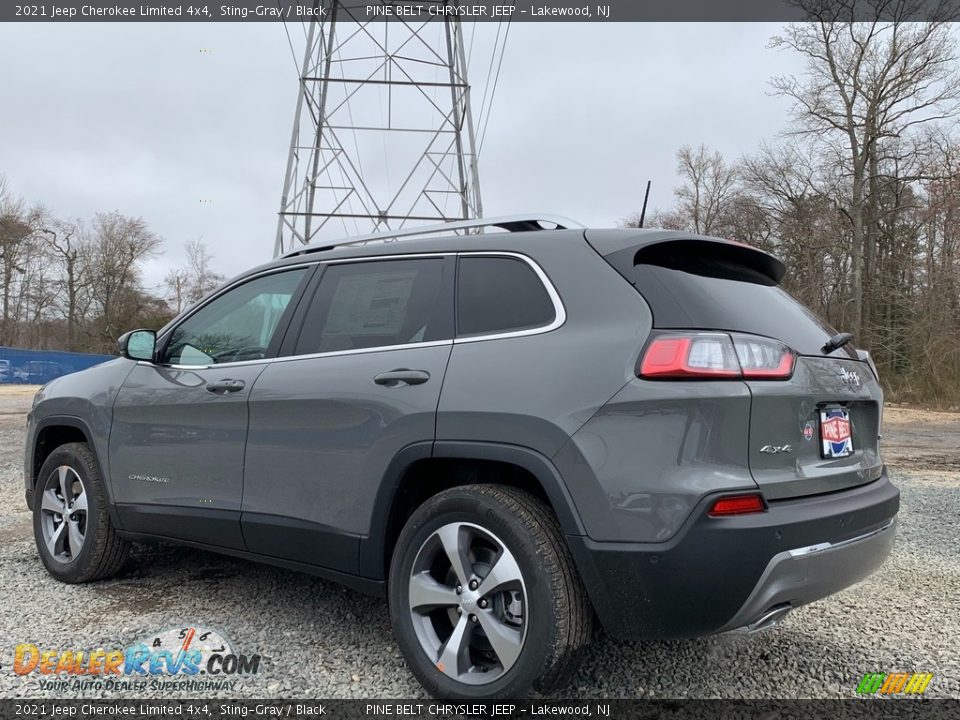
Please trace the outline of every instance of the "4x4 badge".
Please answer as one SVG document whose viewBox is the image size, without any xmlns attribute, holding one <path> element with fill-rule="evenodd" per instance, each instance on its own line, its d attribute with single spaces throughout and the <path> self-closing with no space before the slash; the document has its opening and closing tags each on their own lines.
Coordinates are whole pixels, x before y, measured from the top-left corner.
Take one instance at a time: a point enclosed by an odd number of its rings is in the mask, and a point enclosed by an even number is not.
<svg viewBox="0 0 960 720">
<path fill-rule="evenodd" d="M 766 445 L 761 448 L 760 452 L 764 454 L 777 454 L 792 453 L 792 446 L 788 444 L 788 445 L 779 446 L 771 445 Z"/>
</svg>

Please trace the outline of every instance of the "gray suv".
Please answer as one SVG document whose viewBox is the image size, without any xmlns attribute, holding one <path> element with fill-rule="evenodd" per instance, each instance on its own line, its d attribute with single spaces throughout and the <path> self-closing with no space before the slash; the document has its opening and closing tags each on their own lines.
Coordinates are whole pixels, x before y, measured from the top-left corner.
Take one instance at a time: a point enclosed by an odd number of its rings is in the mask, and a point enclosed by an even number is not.
<svg viewBox="0 0 960 720">
<path fill-rule="evenodd" d="M 331 245 L 304 247 L 234 279 L 159 330 L 136 330 L 119 339 L 122 358 L 52 381 L 37 394 L 29 418 L 24 479 L 40 558 L 53 577 L 73 583 L 106 578 L 119 571 L 131 541 L 172 541 L 305 571 L 388 599 L 395 637 L 413 674 L 432 695 L 462 698 L 514 697 L 561 686 L 570 676 L 597 620 L 617 638 L 675 638 L 770 627 L 792 609 L 845 588 L 875 571 L 892 549 L 899 498 L 878 452 L 882 394 L 871 360 L 777 286 L 786 268 L 770 254 L 727 240 L 659 230 L 588 230 L 568 221 L 513 217 L 422 228 Z"/>
</svg>

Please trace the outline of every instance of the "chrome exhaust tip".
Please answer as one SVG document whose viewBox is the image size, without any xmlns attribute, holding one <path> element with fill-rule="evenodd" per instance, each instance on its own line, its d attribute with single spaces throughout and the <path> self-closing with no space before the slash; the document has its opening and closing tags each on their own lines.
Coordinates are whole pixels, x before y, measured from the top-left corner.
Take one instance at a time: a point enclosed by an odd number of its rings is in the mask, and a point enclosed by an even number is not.
<svg viewBox="0 0 960 720">
<path fill-rule="evenodd" d="M 793 609 L 791 605 L 785 604 L 770 609 L 762 615 L 755 621 L 732 631 L 734 633 L 750 635 L 769 630 L 777 626 Z"/>
</svg>

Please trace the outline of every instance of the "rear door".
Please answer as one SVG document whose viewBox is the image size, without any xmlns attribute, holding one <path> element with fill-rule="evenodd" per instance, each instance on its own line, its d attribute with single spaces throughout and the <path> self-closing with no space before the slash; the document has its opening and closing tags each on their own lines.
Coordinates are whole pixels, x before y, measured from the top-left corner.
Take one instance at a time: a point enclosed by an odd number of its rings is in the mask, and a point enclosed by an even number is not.
<svg viewBox="0 0 960 720">
<path fill-rule="evenodd" d="M 836 332 L 777 285 L 784 267 L 766 253 L 738 244 L 703 239 L 666 241 L 629 251 L 633 272 L 632 281 L 650 305 L 657 329 L 721 330 L 778 339 L 797 353 L 791 378 L 745 380 L 752 394 L 748 452 L 751 474 L 769 500 L 832 492 L 878 479 L 883 469 L 878 444 L 883 391 L 868 364 L 859 360 L 851 344 L 825 355 L 821 349 Z M 622 255 L 615 266 L 624 274 Z"/>
<path fill-rule="evenodd" d="M 304 302 L 285 343 L 286 356 L 275 361 L 261 374 L 250 396 L 250 420 L 246 455 L 242 521 L 244 538 L 250 551 L 356 574 L 361 540 L 370 534 L 375 498 L 392 459 L 406 447 L 425 444 L 427 455 L 434 439 L 437 407 L 452 344 L 454 257 L 421 256 L 402 259 L 378 259 L 329 264 Z"/>
</svg>

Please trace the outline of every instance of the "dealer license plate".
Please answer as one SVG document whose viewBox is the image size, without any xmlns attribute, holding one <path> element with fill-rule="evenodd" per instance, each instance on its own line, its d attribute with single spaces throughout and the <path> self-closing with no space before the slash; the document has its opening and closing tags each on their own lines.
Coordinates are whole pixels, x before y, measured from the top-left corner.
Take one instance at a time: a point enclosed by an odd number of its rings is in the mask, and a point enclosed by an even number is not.
<svg viewBox="0 0 960 720">
<path fill-rule="evenodd" d="M 849 417 L 849 412 L 843 408 L 837 407 L 820 410 L 820 427 L 821 449 L 823 458 L 840 458 L 849 456 L 853 453 L 852 428 Z"/>
</svg>

